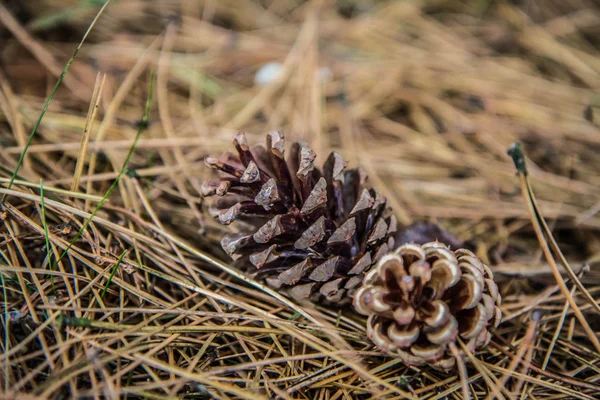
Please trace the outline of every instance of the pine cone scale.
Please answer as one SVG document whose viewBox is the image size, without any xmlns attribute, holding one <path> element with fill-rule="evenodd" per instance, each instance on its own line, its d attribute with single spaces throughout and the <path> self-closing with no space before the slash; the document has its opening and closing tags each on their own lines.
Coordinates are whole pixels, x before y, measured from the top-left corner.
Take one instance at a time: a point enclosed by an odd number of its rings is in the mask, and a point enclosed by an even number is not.
<svg viewBox="0 0 600 400">
<path fill-rule="evenodd" d="M 299 280 L 305 276 L 308 270 L 312 267 L 312 263 L 308 260 L 304 260 L 290 268 L 278 275 L 278 280 L 287 285 L 292 285 L 296 284 Z"/>
<path fill-rule="evenodd" d="M 327 203 L 327 193 L 326 188 L 327 184 L 324 178 L 320 178 L 313 188 L 304 202 L 302 208 L 300 212 L 303 215 L 307 215 L 315 211 L 321 207 L 325 207 Z"/>
<path fill-rule="evenodd" d="M 324 216 L 321 216 L 320 218 L 301 234 L 300 238 L 294 242 L 294 247 L 300 250 L 305 250 L 316 245 L 318 243 L 324 240 L 327 234 L 326 225 L 326 220 Z"/>
<path fill-rule="evenodd" d="M 363 256 L 359 258 L 357 262 L 354 265 L 351 270 L 347 271 L 349 275 L 357 275 L 362 273 L 363 272 L 372 265 L 371 253 L 367 252 L 363 255 Z"/>
<path fill-rule="evenodd" d="M 453 316 L 449 315 L 448 318 L 447 323 L 435 330 L 426 334 L 427 339 L 432 343 L 440 345 L 449 343 L 454 341 L 458 333 L 458 329 L 459 325 L 457 319 Z"/>
</svg>

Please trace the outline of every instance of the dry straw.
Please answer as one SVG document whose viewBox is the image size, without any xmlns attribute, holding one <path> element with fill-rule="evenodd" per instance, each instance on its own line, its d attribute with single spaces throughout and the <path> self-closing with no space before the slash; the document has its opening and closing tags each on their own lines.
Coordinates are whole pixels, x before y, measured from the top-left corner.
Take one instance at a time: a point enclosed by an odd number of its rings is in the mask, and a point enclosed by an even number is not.
<svg viewBox="0 0 600 400">
<path fill-rule="evenodd" d="M 7 2 L 0 6 L 0 141 L 1 188 L 0 291 L 2 314 L 0 350 L 0 397 L 149 398 L 403 398 L 594 399 L 599 392 L 598 301 L 600 297 L 600 162 L 600 134 L 597 121 L 600 70 L 597 5 L 591 0 L 525 2 L 520 7 L 503 2 L 407 1 L 177 1 L 113 2 L 105 8 L 72 61 L 68 61 L 100 9 L 98 2 Z M 487 347 L 473 354 L 461 340 L 449 351 L 467 356 L 455 375 L 407 365 L 378 351 L 365 335 L 365 319 L 350 311 L 297 303 L 247 277 L 230 263 L 218 243 L 226 229 L 206 215 L 200 193 L 201 182 L 208 178 L 202 158 L 225 151 L 239 128 L 247 132 L 249 142 L 258 142 L 264 132 L 282 129 L 291 138 L 308 142 L 319 156 L 337 149 L 354 168 L 360 164 L 393 207 L 401 227 L 422 218 L 440 222 L 492 269 L 501 293 L 504 319 Z M 279 61 L 279 73 L 268 86 L 254 85 L 254 75 L 263 65 Z M 505 151 L 516 141 L 522 142 L 529 175 L 523 176 L 523 153 L 516 152 L 520 178 Z M 51 90 L 64 73 L 64 82 Z"/>
</svg>

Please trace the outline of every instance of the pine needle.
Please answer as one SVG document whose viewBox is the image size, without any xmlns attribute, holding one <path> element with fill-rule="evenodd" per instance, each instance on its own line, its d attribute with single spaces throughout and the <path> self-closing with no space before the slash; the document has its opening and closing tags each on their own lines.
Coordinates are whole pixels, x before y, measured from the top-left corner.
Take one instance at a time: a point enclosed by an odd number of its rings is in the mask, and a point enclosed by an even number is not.
<svg viewBox="0 0 600 400">
<path fill-rule="evenodd" d="M 521 145 L 517 143 L 510 148 L 509 153 L 513 159 L 514 164 L 520 179 L 522 192 L 526 200 L 533 226 L 545 256 L 552 269 L 553 274 L 563 294 L 566 298 L 587 335 L 590 340 L 598 352 L 600 352 L 600 341 L 588 323 L 580 308 L 569 291 L 552 255 L 541 224 L 545 225 L 544 220 L 540 212 L 528 179 L 528 174 L 526 164 Z M 591 295 L 587 292 L 570 267 L 567 262 L 565 268 L 572 274 L 574 283 L 579 287 L 582 292 L 591 298 L 593 303 L 598 307 Z M 545 226 L 545 230 L 549 229 Z"/>
<path fill-rule="evenodd" d="M 92 129 L 97 113 L 101 99 L 106 78 L 106 74 L 103 74 L 100 81 L 100 73 L 97 73 L 96 82 L 94 88 L 85 126 L 81 140 L 79 154 L 78 154 L 76 166 L 71 187 L 71 192 L 77 192 L 77 188 L 79 187 L 79 182 L 85 163 L 88 145 Z"/>
<path fill-rule="evenodd" d="M 517 142 L 509 151 L 518 172 L 526 186 L 527 195 L 538 223 L 542 226 L 545 237 L 550 243 L 551 248 L 559 258 L 569 277 L 583 294 L 588 301 L 596 310 L 600 315 L 600 305 L 583 285 L 561 251 L 552 234 L 540 210 L 534 195 L 533 190 L 529 181 L 525 158 L 522 151 L 522 146 Z"/>
</svg>

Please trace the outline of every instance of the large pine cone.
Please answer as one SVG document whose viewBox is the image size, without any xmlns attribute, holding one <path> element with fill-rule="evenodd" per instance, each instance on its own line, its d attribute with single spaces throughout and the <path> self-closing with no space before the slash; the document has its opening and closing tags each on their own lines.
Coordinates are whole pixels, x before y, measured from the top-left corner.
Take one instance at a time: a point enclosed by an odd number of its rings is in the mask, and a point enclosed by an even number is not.
<svg viewBox="0 0 600 400">
<path fill-rule="evenodd" d="M 453 252 L 440 242 L 432 242 L 424 245 L 404 244 L 391 254 L 384 256 L 366 276 L 362 286 L 355 292 L 354 307 L 361 314 L 368 315 L 367 328 L 368 335 L 378 348 L 389 355 L 398 356 L 406 363 L 412 365 L 428 364 L 439 369 L 445 370 L 453 368 L 456 361 L 448 347 L 460 337 L 471 352 L 488 344 L 490 340 L 490 331 L 496 328 L 503 318 L 500 310 L 501 298 L 491 270 L 485 265 L 469 250 L 461 249 Z"/>
<path fill-rule="evenodd" d="M 286 291 L 296 299 L 309 298 L 317 302 L 349 303 L 354 292 L 363 279 L 365 272 L 394 246 L 393 236 L 396 230 L 396 219 L 390 213 L 386 200 L 378 191 L 365 187 L 366 175 L 361 169 L 348 169 L 341 155 L 334 152 L 326 160 L 322 171 L 315 167 L 315 154 L 307 144 L 295 143 L 291 146 L 291 155 L 286 162 L 284 156 L 285 146 L 283 133 L 278 131 L 267 134 L 267 147 L 257 146 L 251 150 L 243 133 L 238 134 L 233 141 L 238 154 L 226 153 L 220 160 L 207 156 L 205 164 L 226 174 L 222 178 L 205 182 L 202 188 L 204 196 L 222 196 L 210 208 L 222 224 L 229 224 L 235 220 L 245 220 L 241 233 L 225 236 L 221 243 L 224 250 L 234 259 L 242 258 L 241 264 L 258 279 L 265 280 L 270 286 Z"/>
</svg>

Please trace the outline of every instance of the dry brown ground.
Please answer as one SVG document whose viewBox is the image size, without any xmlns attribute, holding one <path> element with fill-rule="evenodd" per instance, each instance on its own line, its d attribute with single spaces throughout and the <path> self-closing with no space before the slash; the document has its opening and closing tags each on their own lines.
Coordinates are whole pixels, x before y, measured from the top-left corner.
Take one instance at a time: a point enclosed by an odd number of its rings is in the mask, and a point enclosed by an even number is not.
<svg viewBox="0 0 600 400">
<path fill-rule="evenodd" d="M 370 182 L 389 198 L 402 225 L 421 219 L 435 220 L 474 249 L 494 270 L 503 295 L 505 320 L 488 348 L 475 354 L 462 378 L 474 398 L 593 399 L 600 393 L 599 315 L 600 283 L 600 46 L 600 5 L 594 0 L 453 1 L 445 0 L 387 1 L 114 0 L 98 19 L 61 84 L 30 144 L 14 185 L 10 178 L 57 79 L 103 2 L 91 0 L 4 1 L 0 6 L 0 193 L 3 197 L 0 245 L 2 320 L 0 367 L 2 396 L 13 399 L 17 394 L 54 398 L 312 398 L 463 398 L 461 376 L 406 366 L 377 352 L 364 335 L 364 320 L 350 312 L 295 304 L 243 276 L 229 265 L 217 243 L 224 230 L 206 215 L 198 189 L 207 174 L 202 157 L 227 150 L 236 131 L 242 128 L 255 143 L 269 130 L 284 129 L 288 138 L 307 140 L 323 158 L 332 148 L 369 172 Z M 567 279 L 572 307 L 552 274 L 554 261 L 544 256 L 507 149 L 515 140 L 523 143 L 537 204 L 574 271 L 590 266 L 581 279 L 594 305 Z M 254 85 L 255 71 L 271 60 L 283 63 L 282 74 L 269 86 Z M 156 73 L 147 126 L 142 121 L 152 72 Z M 135 143 L 127 170 L 122 167 Z"/>
</svg>

